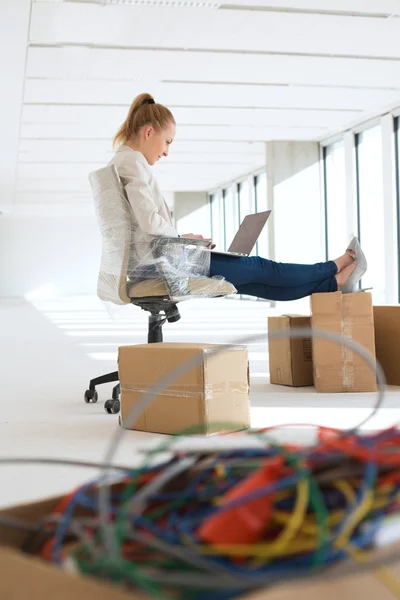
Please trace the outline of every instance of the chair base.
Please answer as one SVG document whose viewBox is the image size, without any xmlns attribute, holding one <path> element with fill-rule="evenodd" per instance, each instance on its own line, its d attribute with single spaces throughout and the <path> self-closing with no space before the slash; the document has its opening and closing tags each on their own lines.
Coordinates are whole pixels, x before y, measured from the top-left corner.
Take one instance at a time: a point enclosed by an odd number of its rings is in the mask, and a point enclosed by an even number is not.
<svg viewBox="0 0 400 600">
<path fill-rule="evenodd" d="M 150 312 L 148 323 L 148 343 L 158 343 L 163 341 L 163 326 L 166 321 L 171 322 L 176 322 L 181 318 L 176 304 L 172 303 L 169 298 L 160 297 L 152 298 L 132 299 L 132 303 L 138 306 L 144 310 Z M 98 394 L 96 388 L 99 385 L 119 381 L 119 377 L 118 370 L 98 377 L 90 381 L 89 388 L 84 395 L 84 399 L 86 403 L 92 402 L 96 403 L 98 399 Z M 120 383 L 113 387 L 112 398 L 106 401 L 104 406 L 105 410 L 108 414 L 117 414 L 120 409 Z"/>
</svg>

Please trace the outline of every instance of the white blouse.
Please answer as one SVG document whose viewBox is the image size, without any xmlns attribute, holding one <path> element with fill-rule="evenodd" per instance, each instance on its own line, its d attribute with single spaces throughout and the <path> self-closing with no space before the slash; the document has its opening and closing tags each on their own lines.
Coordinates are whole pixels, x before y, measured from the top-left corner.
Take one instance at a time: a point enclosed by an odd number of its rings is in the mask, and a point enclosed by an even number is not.
<svg viewBox="0 0 400 600">
<path fill-rule="evenodd" d="M 153 278 L 155 269 L 153 256 L 151 250 L 151 243 L 156 236 L 179 237 L 173 223 L 169 209 L 161 193 L 159 186 L 153 173 L 143 154 L 126 145 L 122 145 L 108 164 L 116 166 L 130 204 L 132 208 L 132 216 L 133 222 L 128 274 L 133 278 Z M 176 269 L 178 279 L 189 276 L 209 276 L 211 252 L 206 252 L 200 247 L 183 253 L 171 256 L 169 261 L 170 275 Z"/>
<path fill-rule="evenodd" d="M 150 236 L 161 236 L 178 237 L 178 233 L 173 224 L 169 209 L 162 195 L 156 179 L 143 154 L 126 145 L 122 145 L 108 164 L 115 165 L 120 177 L 133 212 L 133 221 L 132 244 L 135 251 L 137 260 L 145 259 L 149 254 Z"/>
<path fill-rule="evenodd" d="M 116 166 L 130 203 L 138 226 L 144 232 L 151 235 L 162 235 L 174 237 L 178 236 L 176 229 L 173 225 L 169 209 L 162 195 L 156 179 L 147 161 L 142 153 L 134 150 L 126 145 L 122 145 L 108 164 Z"/>
</svg>

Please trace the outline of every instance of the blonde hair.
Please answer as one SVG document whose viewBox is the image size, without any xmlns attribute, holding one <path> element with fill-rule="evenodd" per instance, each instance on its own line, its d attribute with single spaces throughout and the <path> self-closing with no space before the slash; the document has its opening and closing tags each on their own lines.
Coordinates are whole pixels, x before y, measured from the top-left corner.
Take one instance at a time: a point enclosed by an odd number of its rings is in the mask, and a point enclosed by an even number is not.
<svg viewBox="0 0 400 600">
<path fill-rule="evenodd" d="M 113 143 L 114 148 L 124 144 L 128 141 L 135 138 L 143 127 L 147 125 L 152 125 L 158 132 L 171 124 L 175 124 L 175 120 L 170 110 L 161 104 L 155 103 L 154 99 L 149 93 L 142 93 L 135 98 L 131 105 L 126 119 L 117 132 L 114 138 Z"/>
</svg>

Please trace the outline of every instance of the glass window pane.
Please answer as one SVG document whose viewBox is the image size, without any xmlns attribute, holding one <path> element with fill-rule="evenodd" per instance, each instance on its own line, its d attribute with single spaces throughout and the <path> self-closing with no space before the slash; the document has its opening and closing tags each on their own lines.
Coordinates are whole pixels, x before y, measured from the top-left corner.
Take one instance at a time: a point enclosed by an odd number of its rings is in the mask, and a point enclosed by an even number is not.
<svg viewBox="0 0 400 600">
<path fill-rule="evenodd" d="M 238 187 L 239 201 L 239 213 L 240 221 L 241 223 L 246 215 L 254 213 L 255 211 L 254 195 L 250 194 L 250 190 L 248 180 L 244 180 L 243 182 L 239 183 Z"/>
<path fill-rule="evenodd" d="M 359 201 L 360 243 L 368 261 L 368 270 L 360 283 L 362 287 L 373 287 L 372 295 L 375 303 L 385 303 L 384 267 L 385 261 L 384 238 L 384 209 L 383 186 L 382 157 L 382 135 L 380 126 L 376 126 L 365 131 L 357 136 L 358 185 Z"/>
<path fill-rule="evenodd" d="M 239 210 L 240 224 L 246 215 L 255 213 L 255 196 L 253 192 L 250 188 L 248 180 L 247 179 L 238 184 L 239 206 Z M 256 255 L 256 245 L 250 254 L 251 256 Z"/>
<path fill-rule="evenodd" d="M 267 187 L 267 180 L 266 173 L 260 173 L 255 179 L 255 189 L 256 211 L 261 212 L 268 210 Z M 256 254 L 267 259 L 269 256 L 269 247 L 268 224 L 267 222 L 257 241 L 256 248 Z"/>
<path fill-rule="evenodd" d="M 334 259 L 342 255 L 349 241 L 348 237 L 346 224 L 347 220 L 346 199 L 345 150 L 343 140 L 325 147 L 326 206 L 327 236 L 327 258 Z"/>
<path fill-rule="evenodd" d="M 224 247 L 224 221 L 223 200 L 222 195 L 219 191 L 211 196 L 212 229 L 212 237 L 213 241 L 219 249 Z"/>
<path fill-rule="evenodd" d="M 239 220 L 238 205 L 232 186 L 224 190 L 224 203 L 225 225 L 225 251 L 229 247 L 238 229 L 239 225 Z"/>
<path fill-rule="evenodd" d="M 398 213 L 397 217 L 397 244 L 398 278 L 398 300 L 400 303 L 400 117 L 395 118 L 395 152 L 396 162 L 395 167 L 396 171 L 397 199 L 397 209 Z"/>
</svg>

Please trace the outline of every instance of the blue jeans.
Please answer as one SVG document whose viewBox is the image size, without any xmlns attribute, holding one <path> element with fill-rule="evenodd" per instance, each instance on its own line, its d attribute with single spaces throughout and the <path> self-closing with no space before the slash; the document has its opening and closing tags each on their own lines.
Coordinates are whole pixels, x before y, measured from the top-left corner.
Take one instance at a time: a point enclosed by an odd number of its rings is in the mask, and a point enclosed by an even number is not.
<svg viewBox="0 0 400 600">
<path fill-rule="evenodd" d="M 210 276 L 222 276 L 234 285 L 239 293 L 275 301 L 285 301 L 296 300 L 310 295 L 314 293 L 331 292 L 338 291 L 335 275 L 338 271 L 337 265 L 332 261 L 312 265 L 279 263 L 256 256 L 252 257 L 233 257 L 226 255 L 211 254 Z"/>
</svg>

